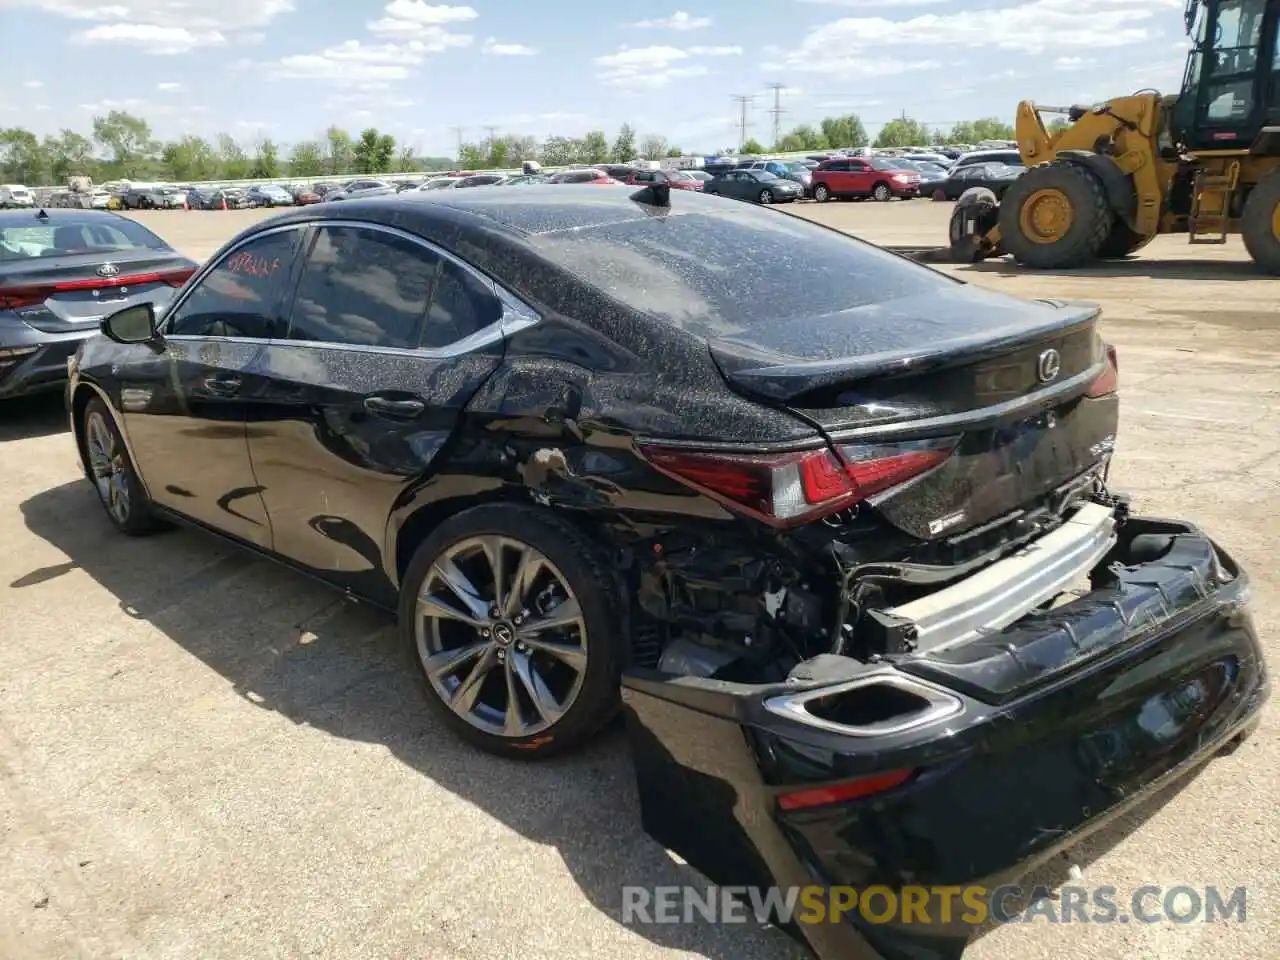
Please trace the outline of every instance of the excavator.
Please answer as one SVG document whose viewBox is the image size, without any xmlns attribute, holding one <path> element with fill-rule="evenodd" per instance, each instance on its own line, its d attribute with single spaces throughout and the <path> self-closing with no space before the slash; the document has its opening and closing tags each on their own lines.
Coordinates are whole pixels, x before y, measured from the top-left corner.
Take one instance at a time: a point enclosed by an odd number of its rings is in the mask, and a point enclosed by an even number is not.
<svg viewBox="0 0 1280 960">
<path fill-rule="evenodd" d="M 1239 233 L 1250 256 L 1262 271 L 1280 276 L 1280 0 L 1187 0 L 1184 16 L 1186 31 L 1193 41 L 1179 94 L 1143 91 L 1090 106 L 1048 107 L 1025 101 L 1018 106 L 1014 131 L 1026 172 L 1008 188 L 1000 202 L 983 189 L 968 190 L 952 213 L 948 259 L 970 262 L 1007 254 L 1020 264 L 1039 269 L 1065 269 L 1130 255 L 1161 234 L 1186 233 L 1191 244 L 1225 244 L 1229 235 Z M 1065 113 L 1070 124 L 1051 134 L 1043 116 Z"/>
</svg>

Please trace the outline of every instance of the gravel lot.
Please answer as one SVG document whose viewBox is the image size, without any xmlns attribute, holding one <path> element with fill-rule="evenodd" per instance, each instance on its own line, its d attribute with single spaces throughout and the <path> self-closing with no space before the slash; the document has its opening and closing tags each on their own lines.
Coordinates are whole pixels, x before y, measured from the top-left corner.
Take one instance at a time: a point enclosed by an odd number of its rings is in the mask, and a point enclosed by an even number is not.
<svg viewBox="0 0 1280 960">
<path fill-rule="evenodd" d="M 386 621 L 289 572 L 187 531 L 136 542 L 114 535 L 78 469 L 57 398 L 0 409 L 0 599 L 6 626 L 0 652 L 0 957 L 21 960 L 73 957 L 183 958 L 306 957 L 471 960 L 705 956 L 717 960 L 777 960 L 798 955 L 781 933 L 701 926 L 626 928 L 618 921 L 622 884 L 701 883 L 640 831 L 625 741 L 617 730 L 575 758 L 538 766 L 500 762 L 462 747 L 427 716 Z M 1192 518 L 1218 537 L 1253 572 L 1257 620 L 1277 665 L 1280 444 L 1280 280 L 1257 277 L 1237 241 L 1207 254 L 1171 238 L 1153 244 L 1133 261 L 1065 275 L 1018 275 L 1005 263 L 948 268 L 969 281 L 1020 296 L 1088 299 L 1104 304 L 1107 336 L 1118 346 L 1125 403 L 1115 478 L 1146 512 Z M 973 945 L 966 959 L 1280 957 L 1280 813 L 1280 753 L 1274 709 L 1256 737 L 1141 814 L 1142 828 L 1118 845 L 1112 833 L 1073 855 L 1089 885 L 1116 885 L 1123 900 L 1140 884 L 1249 887 L 1245 924 L 1013 925 L 990 931 Z M 791 210 L 883 244 L 932 244 L 945 237 L 949 204 L 917 203 L 804 205 Z M 172 212 L 139 216 L 186 254 L 205 258 L 259 212 Z"/>
</svg>

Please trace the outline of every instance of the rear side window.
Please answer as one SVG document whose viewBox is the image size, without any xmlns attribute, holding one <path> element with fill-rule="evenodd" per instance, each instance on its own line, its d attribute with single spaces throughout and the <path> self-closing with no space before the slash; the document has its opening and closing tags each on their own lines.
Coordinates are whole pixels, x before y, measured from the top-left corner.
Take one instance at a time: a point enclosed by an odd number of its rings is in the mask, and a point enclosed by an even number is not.
<svg viewBox="0 0 1280 960">
<path fill-rule="evenodd" d="M 300 231 L 290 230 L 265 235 L 243 244 L 227 255 L 199 281 L 166 322 L 169 335 L 255 338 L 266 339 L 276 335 L 277 315 L 286 288 Z"/>
<path fill-rule="evenodd" d="M 67 256 L 83 253 L 106 253 L 135 250 L 169 250 L 160 238 L 132 220 L 111 217 L 89 218 L 58 218 L 45 225 L 37 224 L 32 216 L 29 225 L 0 225 L 0 261 Z"/>
<path fill-rule="evenodd" d="M 447 258 L 442 257 L 437 281 L 420 344 L 426 348 L 444 348 L 496 322 L 501 318 L 502 307 L 494 292 L 475 276 Z"/>
<path fill-rule="evenodd" d="M 547 259 L 637 311 L 661 317 L 694 334 L 712 338 L 736 337 L 796 320 L 800 337 L 804 320 L 925 293 L 956 283 L 951 278 L 835 231 L 804 220 L 740 204 L 704 205 L 684 213 L 674 199 L 670 215 L 647 217 L 532 236 L 530 240 Z M 877 311 L 863 311 L 848 322 L 872 326 L 882 322 Z"/>
<path fill-rule="evenodd" d="M 342 344 L 416 349 L 420 341 L 439 256 L 426 247 L 385 231 L 359 227 L 321 227 L 317 232 L 302 273 L 292 311 L 288 338 Z"/>
</svg>

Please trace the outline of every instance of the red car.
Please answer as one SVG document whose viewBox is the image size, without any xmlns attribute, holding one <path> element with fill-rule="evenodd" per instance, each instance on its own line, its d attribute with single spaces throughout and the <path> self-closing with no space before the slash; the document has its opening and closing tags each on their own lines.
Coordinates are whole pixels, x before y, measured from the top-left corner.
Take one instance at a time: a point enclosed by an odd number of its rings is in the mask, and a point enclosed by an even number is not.
<svg viewBox="0 0 1280 960">
<path fill-rule="evenodd" d="M 909 199 L 919 195 L 921 177 L 919 173 L 896 167 L 892 162 L 882 158 L 843 157 L 830 159 L 821 163 L 812 175 L 812 195 L 819 203 L 834 198 L 858 198 L 871 197 L 878 201 L 888 201 L 894 198 Z"/>
<path fill-rule="evenodd" d="M 295 203 L 298 205 L 305 205 L 316 204 L 322 202 L 323 198 L 320 194 L 310 189 L 301 189 L 294 194 Z"/>
<path fill-rule="evenodd" d="M 548 183 L 555 184 L 580 184 L 584 183 L 601 184 L 615 184 L 620 182 L 607 175 L 604 171 L 594 168 L 579 168 L 555 173 L 549 177 Z"/>
</svg>

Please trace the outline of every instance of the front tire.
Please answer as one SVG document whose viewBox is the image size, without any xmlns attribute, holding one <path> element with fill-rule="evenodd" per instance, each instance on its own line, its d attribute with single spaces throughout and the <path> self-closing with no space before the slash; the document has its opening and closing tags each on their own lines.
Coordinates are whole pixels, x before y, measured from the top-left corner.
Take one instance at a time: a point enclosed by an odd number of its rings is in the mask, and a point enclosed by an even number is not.
<svg viewBox="0 0 1280 960">
<path fill-rule="evenodd" d="M 85 449 L 91 479 L 109 519 L 124 534 L 134 536 L 149 534 L 165 526 L 155 516 L 142 484 L 134 468 L 120 432 L 104 401 L 95 397 L 85 407 L 82 424 Z"/>
<path fill-rule="evenodd" d="M 626 641 L 625 599 L 599 550 L 577 529 L 549 512 L 515 503 L 476 506 L 446 520 L 418 547 L 402 581 L 399 620 L 401 635 L 421 675 L 430 706 L 462 738 L 487 752 L 514 757 L 546 756 L 573 749 L 591 738 L 618 710 L 621 657 Z"/>
<path fill-rule="evenodd" d="M 1098 257 L 1112 227 L 1113 217 L 1102 183 L 1091 171 L 1073 162 L 1058 160 L 1042 164 L 1026 171 L 1008 187 L 1001 202 L 999 223 L 1003 247 L 1020 263 L 1039 269 L 1069 269 L 1090 263 Z"/>
<path fill-rule="evenodd" d="M 879 183 L 874 186 L 872 193 L 872 197 L 878 202 L 887 202 L 893 199 L 893 194 L 891 189 L 886 183 Z"/>
<path fill-rule="evenodd" d="M 1247 251 L 1260 268 L 1272 275 L 1280 275 L 1280 176 L 1273 172 L 1262 179 L 1250 192 L 1242 214 L 1241 233 Z"/>
<path fill-rule="evenodd" d="M 772 191 L 765 189 L 760 192 L 758 199 L 758 203 L 765 205 L 772 204 L 774 201 L 774 197 Z"/>
</svg>

